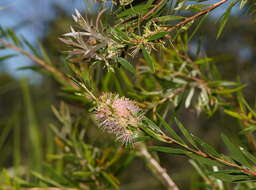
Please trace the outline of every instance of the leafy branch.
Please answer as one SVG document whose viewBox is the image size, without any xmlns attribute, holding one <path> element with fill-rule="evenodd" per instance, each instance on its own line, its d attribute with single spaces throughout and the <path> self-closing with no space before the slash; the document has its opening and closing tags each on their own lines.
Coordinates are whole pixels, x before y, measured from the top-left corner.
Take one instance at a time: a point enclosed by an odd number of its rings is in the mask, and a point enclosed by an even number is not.
<svg viewBox="0 0 256 190">
<path fill-rule="evenodd" d="M 102 23 L 109 7 L 104 7 L 98 14 L 95 21 L 85 18 L 76 10 L 73 16 L 76 26 L 70 28 L 70 32 L 65 34 L 59 39 L 69 47 L 68 53 L 67 64 L 73 72 L 71 76 L 64 73 L 43 57 L 25 51 L 22 46 L 15 42 L 20 41 L 15 35 L 11 36 L 13 43 L 0 39 L 0 47 L 9 48 L 25 56 L 50 73 L 65 86 L 72 87 L 67 89 L 73 93 L 73 98 L 91 99 L 90 105 L 78 105 L 74 110 L 62 103 L 59 111 L 53 108 L 54 113 L 58 119 L 60 126 L 51 123 L 51 128 L 55 135 L 55 141 L 58 152 L 47 156 L 48 160 L 63 163 L 63 170 L 58 173 L 48 165 L 44 166 L 49 175 L 43 173 L 31 172 L 32 176 L 42 182 L 38 185 L 23 181 L 19 179 L 18 184 L 42 187 L 45 186 L 63 188 L 94 189 L 119 188 L 120 183 L 117 178 L 119 173 L 128 166 L 136 155 L 142 157 L 156 177 L 169 189 L 178 190 L 178 187 L 172 178 L 149 150 L 182 155 L 191 159 L 199 174 L 200 167 L 204 168 L 206 172 L 205 183 L 215 189 L 217 179 L 230 182 L 256 181 L 256 173 L 255 169 L 256 157 L 245 149 L 235 145 L 223 134 L 222 140 L 230 152 L 230 156 L 220 154 L 211 146 L 199 138 L 193 135 L 176 119 L 180 135 L 163 119 L 169 115 L 171 109 L 175 116 L 179 108 L 184 104 L 186 109 L 193 108 L 199 113 L 204 110 L 209 115 L 213 115 L 219 108 L 224 109 L 224 113 L 239 120 L 243 126 L 248 142 L 255 148 L 256 144 L 253 133 L 256 129 L 256 113 L 242 95 L 242 89 L 246 86 L 236 82 L 222 80 L 211 58 L 201 57 L 199 53 L 192 58 L 189 54 L 189 43 L 208 13 L 229 1 L 223 0 L 209 6 L 202 4 L 190 5 L 185 5 L 188 1 L 173 1 L 178 7 L 169 6 L 174 15 L 165 15 L 164 10 L 167 6 L 168 1 L 164 0 L 137 1 L 129 0 L 123 0 L 118 2 L 122 7 L 114 7 L 116 11 L 111 15 L 114 21 L 104 27 Z M 91 125 L 93 131 L 97 125 L 122 145 L 106 145 L 105 135 L 100 134 L 99 141 L 104 141 L 102 147 L 94 145 L 96 133 L 92 134 L 93 143 L 87 143 L 91 133 L 85 133 Z M 222 16 L 220 20 L 221 25 L 217 37 L 221 33 L 233 7 L 238 1 L 233 1 Z M 148 139 L 153 139 L 176 147 L 162 146 L 150 146 L 144 142 Z M 186 31 L 196 19 L 202 18 L 200 22 L 191 35 Z M 180 11 L 186 10 L 193 11 L 195 8 L 197 12 L 192 16 L 185 17 L 178 15 Z M 161 122 L 158 127 L 153 121 L 158 117 Z M 177 32 L 172 39 L 169 35 L 173 31 Z M 10 55 L 2 57 L 3 61 L 13 56 Z M 240 6 L 243 7 L 248 1 L 241 1 Z M 165 134 L 159 126 L 164 125 Z M 185 27 L 185 32 L 177 30 Z M 147 119 L 152 112 L 152 119 Z M 0 30 L 0 37 L 4 31 Z M 125 149 L 131 145 L 132 149 Z"/>
<path fill-rule="evenodd" d="M 166 31 L 170 32 L 189 23 L 189 22 L 193 21 L 206 14 L 207 14 L 213 10 L 217 8 L 228 1 L 229 0 L 222 0 L 214 4 L 208 8 L 207 8 L 192 16 L 187 18 L 183 21 L 182 21 L 175 25 L 167 29 Z"/>
<path fill-rule="evenodd" d="M 200 163 L 212 166 L 213 165 L 219 165 L 219 164 L 230 167 L 236 168 L 241 174 L 236 173 L 238 172 L 230 173 L 230 176 L 235 175 L 240 175 L 233 181 L 240 180 L 254 180 L 256 176 L 256 172 L 253 168 L 253 165 L 248 162 L 249 159 L 252 162 L 256 161 L 256 158 L 243 148 L 238 149 L 235 145 L 234 146 L 226 136 L 222 135 L 222 139 L 228 148 L 231 153 L 231 160 L 227 159 L 229 157 L 221 155 L 222 154 L 217 153 L 215 149 L 211 146 L 197 137 L 189 133 L 181 123 L 177 119 L 176 122 L 180 130 L 187 140 L 193 147 L 186 144 L 181 137 L 179 137 L 175 131 L 159 116 L 161 122 L 170 133 L 173 137 L 166 136 L 161 130 L 160 133 L 152 130 L 159 127 L 148 119 L 145 119 L 145 126 L 142 126 L 142 129 L 151 136 L 159 141 L 171 144 L 176 145 L 183 148 L 183 150 L 181 149 L 167 147 L 157 146 L 152 146 L 151 149 L 154 150 L 174 154 L 178 154 L 185 155 L 192 158 L 196 160 Z M 225 173 L 225 170 L 218 172 L 222 173 L 221 172 Z M 215 175 L 214 171 L 213 173 L 208 175 Z M 202 146 L 203 150 L 200 148 Z M 148 126 L 149 128 L 144 127 Z"/>
<path fill-rule="evenodd" d="M 0 40 L 0 45 L 1 45 L 5 47 L 13 50 L 27 57 L 31 60 L 37 64 L 41 66 L 46 70 L 53 74 L 58 79 L 60 79 L 68 84 L 74 88 L 77 89 L 77 86 L 68 78 L 61 72 L 54 67 L 48 64 L 43 60 L 33 55 L 21 48 L 11 43 L 5 41 L 1 39 Z"/>
<path fill-rule="evenodd" d="M 165 3 L 166 0 L 159 0 L 150 11 L 146 13 L 143 17 L 139 19 L 139 23 L 145 21 L 147 19 L 157 11 L 157 8 L 158 10 L 160 6 L 164 3 Z"/>
</svg>

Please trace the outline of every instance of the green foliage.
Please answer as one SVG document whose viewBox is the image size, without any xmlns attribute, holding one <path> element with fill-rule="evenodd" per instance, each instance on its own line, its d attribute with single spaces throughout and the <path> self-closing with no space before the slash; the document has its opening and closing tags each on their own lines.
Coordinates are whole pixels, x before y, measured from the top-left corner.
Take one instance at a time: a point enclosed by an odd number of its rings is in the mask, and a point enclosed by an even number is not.
<svg viewBox="0 0 256 190">
<path fill-rule="evenodd" d="M 201 178 L 197 183 L 205 189 L 228 189 L 232 186 L 236 189 L 256 188 L 254 182 L 256 178 L 255 165 L 256 157 L 251 153 L 255 151 L 256 145 L 253 132 L 256 128 L 256 116 L 255 107 L 245 98 L 244 91 L 248 86 L 239 80 L 229 80 L 221 76 L 216 65 L 219 61 L 217 57 L 209 57 L 200 51 L 200 44 L 194 40 L 212 11 L 228 2 L 224 0 L 215 3 L 200 1 L 153 1 L 112 1 L 111 7 L 105 5 L 106 1 L 98 2 L 99 14 L 90 17 L 84 17 L 76 10 L 73 16 L 74 24 L 69 31 L 59 39 L 66 45 L 65 57 L 58 57 L 58 65 L 45 46 L 40 44 L 36 48 L 25 39 L 18 37 L 13 30 L 0 28 L 0 41 L 1 49 L 11 49 L 31 59 L 37 65 L 20 69 L 31 69 L 43 74 L 47 71 L 59 84 L 58 88 L 62 101 L 59 110 L 52 106 L 52 111 L 57 119 L 47 123 L 46 132 L 41 133 L 38 120 L 45 115 L 36 114 L 36 112 L 29 86 L 25 80 L 20 83 L 23 100 L 30 151 L 27 163 L 22 158 L 19 143 L 22 139 L 20 117 L 17 111 L 4 122 L 0 135 L 0 150 L 10 134 L 13 129 L 13 165 L 16 174 L 11 173 L 12 167 L 2 171 L 0 181 L 4 188 L 22 188 L 27 187 L 73 189 L 119 189 L 122 185 L 121 174 L 128 170 L 135 157 L 142 157 L 149 169 L 167 189 L 173 186 L 178 189 L 175 183 L 158 161 L 157 152 L 179 155 L 186 158 Z M 191 128 L 189 123 L 180 120 L 183 111 L 195 111 L 197 121 L 204 114 L 211 118 L 223 113 L 237 120 L 241 126 L 241 136 L 234 138 L 224 135 L 217 137 L 230 153 L 226 155 L 216 147 L 190 132 Z M 231 2 L 219 19 L 219 28 L 216 35 L 220 38 L 231 16 L 232 9 L 237 5 L 242 9 L 254 7 L 254 3 L 242 0 Z M 9 60 L 17 54 L 0 55 L 0 63 Z M 114 143 L 114 139 L 132 138 L 123 144 Z M 196 43 L 199 50 L 191 53 L 191 43 Z M 110 99 L 107 94 L 103 103 L 101 97 L 106 92 L 112 93 Z M 99 113 L 100 102 L 106 106 Z M 98 129 L 99 124 L 104 127 L 104 132 Z M 48 149 L 43 148 L 45 143 L 49 143 Z M 19 104 L 16 110 L 22 110 Z M 166 121 L 170 117 L 171 124 Z M 111 135 L 105 133 L 109 130 Z M 107 18 L 112 20 L 106 22 Z"/>
</svg>

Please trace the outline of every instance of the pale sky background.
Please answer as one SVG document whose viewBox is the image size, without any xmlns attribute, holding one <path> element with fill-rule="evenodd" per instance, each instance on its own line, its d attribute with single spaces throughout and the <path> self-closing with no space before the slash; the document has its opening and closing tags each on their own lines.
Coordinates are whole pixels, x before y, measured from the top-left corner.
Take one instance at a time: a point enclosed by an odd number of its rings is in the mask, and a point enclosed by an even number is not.
<svg viewBox="0 0 256 190">
<path fill-rule="evenodd" d="M 30 43 L 35 44 L 42 37 L 47 26 L 48 21 L 52 20 L 56 16 L 54 10 L 52 6 L 55 4 L 61 7 L 67 11 L 71 15 L 76 7 L 78 9 L 82 11 L 85 9 L 85 4 L 83 0 L 0 0 L 0 25 L 4 28 L 10 27 L 11 28 L 15 28 L 15 31 L 18 36 L 21 35 L 25 37 Z M 1 64 L 4 64 L 4 67 L 0 67 L 0 69 L 3 69 L 11 74 L 16 77 L 27 77 L 32 78 L 37 81 L 40 80 L 40 76 L 33 71 L 25 70 L 17 70 L 17 68 L 34 64 L 29 60 L 22 56 L 18 56 L 20 57 L 15 57 Z M 0 51 L 0 56 L 6 54 L 10 53 L 10 51 Z"/>
</svg>

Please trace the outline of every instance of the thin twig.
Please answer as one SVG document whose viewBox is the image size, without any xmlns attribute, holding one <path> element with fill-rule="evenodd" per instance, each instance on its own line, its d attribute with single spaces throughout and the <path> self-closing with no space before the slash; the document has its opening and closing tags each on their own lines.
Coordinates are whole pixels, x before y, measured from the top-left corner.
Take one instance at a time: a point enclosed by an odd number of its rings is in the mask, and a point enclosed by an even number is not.
<svg viewBox="0 0 256 190">
<path fill-rule="evenodd" d="M 175 29 L 185 25 L 190 22 L 197 19 L 198 18 L 210 12 L 223 4 L 229 0 L 222 0 L 219 2 L 214 4 L 210 7 L 205 9 L 194 15 L 190 17 L 189 17 L 175 25 L 170 28 L 167 29 L 167 32 L 171 32 L 171 31 L 175 30 Z"/>
<path fill-rule="evenodd" d="M 168 174 L 164 168 L 159 164 L 157 160 L 152 157 L 152 156 L 148 151 L 146 147 L 143 143 L 140 143 L 138 146 L 140 151 L 139 153 L 143 156 L 146 161 L 151 169 L 152 169 L 155 174 L 162 182 L 168 189 L 169 190 L 179 190 L 178 186 L 175 183 L 172 179 Z"/>
<path fill-rule="evenodd" d="M 96 23 L 96 30 L 99 30 L 99 27 L 100 19 L 103 14 L 106 10 L 106 8 L 105 8 L 101 10 L 97 16 Z"/>
<path fill-rule="evenodd" d="M 146 14 L 140 19 L 139 18 L 139 23 L 144 21 L 158 9 L 165 1 L 166 0 L 158 0 L 160 1 L 156 4 L 155 4 L 154 8 L 153 8 Z"/>
<path fill-rule="evenodd" d="M 0 39 L 0 44 L 7 48 L 9 48 L 17 52 L 18 52 L 27 57 L 34 62 L 53 74 L 57 77 L 61 79 L 73 87 L 73 88 L 78 89 L 78 88 L 70 79 L 65 76 L 58 70 L 54 67 L 46 63 L 46 62 L 39 58 L 20 48 L 14 45 L 13 44 Z"/>
<path fill-rule="evenodd" d="M 37 57 L 22 49 L 18 47 L 13 44 L 0 39 L 0 45 L 2 45 L 7 48 L 9 48 L 17 52 L 18 52 L 27 57 L 31 60 L 35 62 L 37 64 L 41 66 L 46 70 L 53 74 L 57 79 L 61 79 L 64 82 L 69 85 L 73 88 L 77 90 L 78 90 L 81 88 L 78 86 L 71 80 L 58 70 L 54 67 L 48 64 L 43 60 Z M 92 91 L 91 93 L 86 86 L 82 86 L 89 95 L 88 98 L 92 98 L 93 100 L 97 100 L 97 98 L 93 95 Z"/>
</svg>

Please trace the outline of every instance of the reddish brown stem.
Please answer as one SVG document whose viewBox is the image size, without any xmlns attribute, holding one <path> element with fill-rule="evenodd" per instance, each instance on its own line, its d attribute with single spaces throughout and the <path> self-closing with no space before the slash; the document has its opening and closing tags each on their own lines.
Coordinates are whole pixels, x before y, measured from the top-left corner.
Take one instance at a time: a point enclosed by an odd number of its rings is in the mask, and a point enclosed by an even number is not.
<svg viewBox="0 0 256 190">
<path fill-rule="evenodd" d="M 27 57 L 31 60 L 37 64 L 41 66 L 48 71 L 65 82 L 66 83 L 73 87 L 73 88 L 78 89 L 78 87 L 68 78 L 64 75 L 58 70 L 54 67 L 46 63 L 46 62 L 39 58 L 20 48 L 14 45 L 13 44 L 0 39 L 0 45 L 2 45 L 7 48 L 11 49 L 22 54 L 23 55 Z"/>
<path fill-rule="evenodd" d="M 143 22 L 144 21 L 149 17 L 151 16 L 149 15 L 151 15 L 166 1 L 164 0 L 159 0 L 158 3 L 156 3 L 152 9 L 139 20 L 139 22 Z"/>
<path fill-rule="evenodd" d="M 170 32 L 177 28 L 178 28 L 185 25 L 190 22 L 197 19 L 198 18 L 210 12 L 223 4 L 229 0 L 223 0 L 219 2 L 214 4 L 210 7 L 205 9 L 194 15 L 190 17 L 189 17 L 175 25 L 170 28 L 167 29 L 168 32 Z"/>
</svg>

